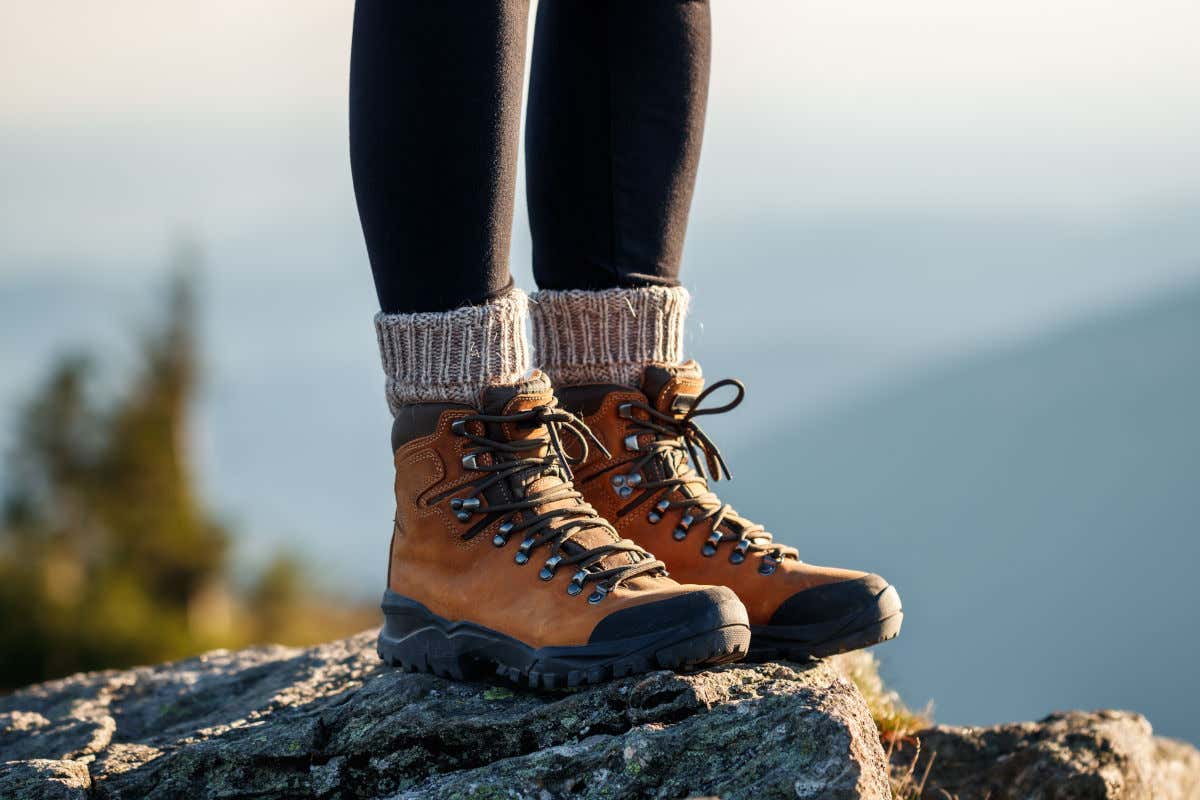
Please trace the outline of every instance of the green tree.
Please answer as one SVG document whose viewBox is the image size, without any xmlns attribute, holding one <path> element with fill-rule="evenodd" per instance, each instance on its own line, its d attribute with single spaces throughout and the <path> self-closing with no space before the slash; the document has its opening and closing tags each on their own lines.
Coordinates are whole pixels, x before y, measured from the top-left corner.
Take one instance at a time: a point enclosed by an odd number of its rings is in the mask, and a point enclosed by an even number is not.
<svg viewBox="0 0 1200 800">
<path fill-rule="evenodd" d="M 170 282 L 163 319 L 141 339 L 139 368 L 125 392 L 103 407 L 88 392 L 91 361 L 77 356 L 61 359 L 21 414 L 0 529 L 0 682 L 9 686 L 75 670 L 159 660 L 191 652 L 230 637 L 230 605 L 224 581 L 229 535 L 199 503 L 189 468 L 187 426 L 197 379 L 196 308 L 192 265 L 183 262 Z"/>
<path fill-rule="evenodd" d="M 126 666 L 190 655 L 207 648 L 273 640 L 291 644 L 307 644 L 377 624 L 378 610 L 340 601 L 313 589 L 298 560 L 280 553 L 238 594 L 232 591 L 229 570 L 230 536 L 198 496 L 191 468 L 188 428 L 199 377 L 196 292 L 197 252 L 192 248 L 181 251 L 166 291 L 162 317 L 139 338 L 139 362 L 123 391 L 103 403 L 90 392 L 97 366 L 86 356 L 68 356 L 57 360 L 17 421 L 16 445 L 10 456 L 10 479 L 0 512 L 0 689 L 82 670 Z"/>
</svg>

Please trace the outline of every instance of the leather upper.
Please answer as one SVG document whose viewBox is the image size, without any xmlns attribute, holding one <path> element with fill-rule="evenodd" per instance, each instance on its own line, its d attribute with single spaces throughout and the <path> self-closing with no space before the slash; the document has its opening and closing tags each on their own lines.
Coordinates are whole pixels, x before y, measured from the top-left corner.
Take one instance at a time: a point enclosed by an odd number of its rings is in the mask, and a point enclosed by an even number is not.
<svg viewBox="0 0 1200 800">
<path fill-rule="evenodd" d="M 575 467 L 576 482 L 586 499 L 624 535 L 665 561 L 673 577 L 690 583 L 724 585 L 733 589 L 745 605 L 752 625 L 767 625 L 789 598 L 815 587 L 863 578 L 867 572 L 811 565 L 790 557 L 779 562 L 770 575 L 759 572 L 767 551 L 748 550 L 742 563 L 731 562 L 735 544 L 727 541 L 718 545 L 714 554 L 705 556 L 702 547 L 713 530 L 713 518 L 692 523 L 681 541 L 673 536 L 685 512 L 675 507 L 656 516 L 652 513 L 664 490 L 635 488 L 624 497 L 620 486 L 614 485 L 613 476 L 629 475 L 631 469 L 645 454 L 641 451 L 656 437 L 649 432 L 636 436 L 638 450 L 630 449 L 627 439 L 638 426 L 620 413 L 622 406 L 644 402 L 664 413 L 682 414 L 705 384 L 696 363 L 690 361 L 670 374 L 655 366 L 648 369 L 641 388 L 597 385 L 568 387 L 558 392 L 565 408 L 584 412 L 585 422 L 610 453 L 608 457 L 594 449 L 585 463 Z M 655 462 L 646 467 L 640 483 L 656 480 L 670 465 Z M 646 413 L 633 409 L 632 416 L 645 418 Z M 667 496 L 678 498 L 678 489 Z"/>
<path fill-rule="evenodd" d="M 467 406 L 443 405 L 431 429 L 405 441 L 398 441 L 394 452 L 396 513 L 390 555 L 388 584 L 392 591 L 420 602 L 439 616 L 452 620 L 468 620 L 513 637 L 533 647 L 585 645 L 599 622 L 614 612 L 704 589 L 682 584 L 662 575 L 641 575 L 619 585 L 597 603 L 588 602 L 588 592 L 571 596 L 567 591 L 574 569 L 558 569 L 550 580 L 542 580 L 538 574 L 550 553 L 548 546 L 533 549 L 529 562 L 521 565 L 515 560 L 520 538 L 515 536 L 500 548 L 492 541 L 504 519 L 500 518 L 475 531 L 485 514 L 460 521 L 450 506 L 453 498 L 467 495 L 481 474 L 464 466 L 462 457 L 473 449 L 470 441 L 452 430 L 455 423 L 480 412 Z M 548 403 L 548 390 L 517 391 L 500 411 L 506 415 Z M 502 482 L 489 489 L 483 506 L 513 501 L 519 490 Z M 591 528 L 572 535 L 586 547 L 616 539 L 604 528 Z M 543 437 L 547 432 L 539 427 L 504 424 L 502 434 L 508 438 Z M 484 422 L 469 422 L 466 428 L 483 436 Z M 537 482 L 562 481 L 559 476 L 541 476 Z"/>
</svg>

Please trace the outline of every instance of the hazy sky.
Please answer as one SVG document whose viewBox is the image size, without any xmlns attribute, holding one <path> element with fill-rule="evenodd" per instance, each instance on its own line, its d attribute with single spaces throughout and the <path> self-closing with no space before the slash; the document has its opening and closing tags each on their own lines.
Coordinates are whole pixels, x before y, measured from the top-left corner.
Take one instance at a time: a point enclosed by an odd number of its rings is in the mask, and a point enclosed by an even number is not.
<svg viewBox="0 0 1200 800">
<path fill-rule="evenodd" d="M 716 53 L 715 94 L 723 111 L 777 109 L 793 123 L 811 115 L 830 123 L 903 122 L 912 131 L 950 121 L 983 122 L 1018 111 L 1055 120 L 1119 123 L 1129 132 L 1164 123 L 1197 122 L 1195 77 L 1200 71 L 1200 51 L 1193 36 L 1200 27 L 1200 6 L 1190 0 L 1145 0 L 1136 4 L 1109 0 L 1011 0 L 1007 3 L 917 0 L 899 4 L 884 0 L 780 2 L 715 0 Z M 202 5 L 129 0 L 87 5 L 74 0 L 8 5 L 0 31 L 5 119 L 51 119 L 63 113 L 107 116 L 134 113 L 161 114 L 339 112 L 343 103 L 352 3 L 315 0 L 213 0 Z"/>
<path fill-rule="evenodd" d="M 1193 201 L 1200 193 L 1200 48 L 1194 46 L 1200 7 L 1194 0 L 964 2 L 957 0 L 768 2 L 716 0 L 713 90 L 695 217 L 708 220 L 779 211 L 832 213 L 884 207 L 1008 210 L 1064 216 L 1119 216 L 1134 208 Z M 354 221 L 345 153 L 345 92 L 352 3 L 347 0 L 216 0 L 202 4 L 123 0 L 97 4 L 66 0 L 7 5 L 0 15 L 0 204 L 0 274 L 25 271 L 28 263 L 93 257 L 127 262 L 149 257 L 172 227 L 196 227 L 210 240 L 249 235 L 248 219 L 260 228 L 297 220 Z"/>
</svg>

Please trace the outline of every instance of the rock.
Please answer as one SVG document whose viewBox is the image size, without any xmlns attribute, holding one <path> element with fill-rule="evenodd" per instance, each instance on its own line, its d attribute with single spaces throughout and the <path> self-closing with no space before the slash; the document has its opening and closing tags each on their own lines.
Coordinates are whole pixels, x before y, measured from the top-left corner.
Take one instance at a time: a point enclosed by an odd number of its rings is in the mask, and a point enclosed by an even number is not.
<svg viewBox="0 0 1200 800">
<path fill-rule="evenodd" d="M 90 775 L 86 764 L 76 760 L 59 760 L 31 759 L 0 764 L 0 798 L 28 798 L 40 800 L 86 800 L 91 784 Z"/>
<path fill-rule="evenodd" d="M 893 773 L 911 797 L 1005 800 L 1019 798 L 1052 798 L 1066 800 L 1188 800 L 1200 797 L 1200 751 L 1185 743 L 1153 736 L 1149 721 L 1136 713 L 1117 711 L 1055 713 L 1037 722 L 1014 723 L 983 728 L 933 727 L 913 735 L 920 748 L 911 743 L 896 749 L 892 754 Z M 916 791 L 924 779 L 923 793 Z"/>
<path fill-rule="evenodd" d="M 0 700 L 0 784 L 1 798 L 247 798 L 251 797 L 388 798 L 460 797 L 591 798 L 718 796 L 724 798 L 889 798 L 886 759 L 864 701 L 854 686 L 825 663 L 732 665 L 697 674 L 650 673 L 575 692 L 537 693 L 498 683 L 463 683 L 381 667 L 375 655 L 372 633 L 304 650 L 278 647 L 216 652 L 182 662 L 131 670 L 84 674 L 30 687 Z"/>
</svg>

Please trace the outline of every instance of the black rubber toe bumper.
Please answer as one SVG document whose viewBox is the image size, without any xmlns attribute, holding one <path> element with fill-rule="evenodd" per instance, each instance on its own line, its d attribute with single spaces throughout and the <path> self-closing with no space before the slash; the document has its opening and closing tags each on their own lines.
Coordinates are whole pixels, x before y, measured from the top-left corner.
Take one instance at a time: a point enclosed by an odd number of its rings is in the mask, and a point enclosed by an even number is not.
<svg viewBox="0 0 1200 800">
<path fill-rule="evenodd" d="M 589 643 L 614 641 L 655 634 L 665 630 L 682 627 L 693 631 L 713 630 L 732 625 L 748 625 L 746 610 L 734 592 L 726 587 L 713 586 L 664 599 L 619 610 L 601 619 L 590 636 Z"/>
<path fill-rule="evenodd" d="M 442 618 L 417 601 L 389 591 L 385 593 L 382 606 L 386 618 L 378 640 L 378 653 L 385 662 L 413 671 L 422 671 L 459 679 L 481 677 L 489 671 L 536 688 L 571 687 L 660 668 L 689 669 L 743 659 L 749 647 L 750 633 L 745 607 L 729 589 L 713 587 L 616 611 L 600 620 L 586 645 L 535 648 L 507 635 L 469 621 L 453 621 Z"/>
<path fill-rule="evenodd" d="M 895 637 L 899 632 L 904 618 L 899 593 L 880 576 L 869 574 L 857 579 L 822 585 L 797 593 L 786 600 L 772 616 L 767 625 L 752 627 L 750 658 L 757 660 L 784 658 L 796 660 L 812 657 L 820 657 L 870 646 Z"/>
</svg>

